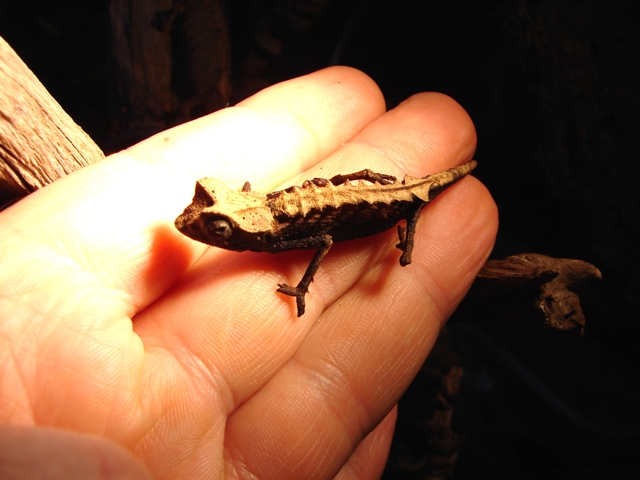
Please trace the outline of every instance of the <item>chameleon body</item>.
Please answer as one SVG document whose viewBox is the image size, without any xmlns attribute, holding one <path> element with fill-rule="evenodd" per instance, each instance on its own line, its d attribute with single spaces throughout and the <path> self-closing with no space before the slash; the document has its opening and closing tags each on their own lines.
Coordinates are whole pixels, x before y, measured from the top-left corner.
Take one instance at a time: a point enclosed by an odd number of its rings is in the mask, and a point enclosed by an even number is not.
<svg viewBox="0 0 640 480">
<path fill-rule="evenodd" d="M 297 249 L 318 249 L 297 287 L 279 283 L 279 292 L 296 297 L 298 317 L 305 312 L 305 295 L 321 262 L 333 243 L 378 234 L 405 220 L 406 227 L 398 226 L 400 243 L 396 246 L 403 251 L 399 262 L 403 266 L 410 264 L 416 225 L 421 210 L 445 189 L 472 171 L 477 163 L 473 160 L 456 168 L 419 178 L 406 175 L 401 183 L 390 175 L 376 173 L 367 169 L 347 175 L 337 175 L 329 179 L 315 178 L 304 182 L 302 186 L 294 186 L 267 194 L 251 191 L 248 181 L 240 191 L 231 189 L 217 179 L 205 178 L 197 181 L 193 201 L 175 221 L 176 228 L 186 236 L 206 244 L 233 251 L 251 251 L 275 253 Z"/>
</svg>

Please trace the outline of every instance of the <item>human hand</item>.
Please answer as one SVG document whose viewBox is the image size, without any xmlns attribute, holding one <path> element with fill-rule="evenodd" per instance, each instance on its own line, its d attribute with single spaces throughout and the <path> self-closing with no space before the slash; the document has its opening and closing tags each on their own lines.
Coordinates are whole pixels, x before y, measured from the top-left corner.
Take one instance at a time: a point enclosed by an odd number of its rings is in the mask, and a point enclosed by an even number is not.
<svg viewBox="0 0 640 480">
<path fill-rule="evenodd" d="M 395 422 L 395 404 L 422 364 L 441 327 L 465 293 L 490 252 L 497 227 L 497 211 L 488 191 L 471 176 L 445 191 L 420 214 L 411 266 L 399 267 L 396 231 L 334 245 L 310 287 L 305 315 L 297 319 L 294 299 L 274 292 L 278 282 L 297 283 L 313 252 L 295 251 L 279 254 L 227 252 L 191 241 L 175 230 L 173 220 L 191 200 L 196 179 L 215 176 L 238 188 L 248 179 L 257 192 L 300 183 L 305 179 L 365 169 L 397 175 L 423 176 L 455 166 L 472 158 L 476 140 L 473 125 L 464 111 L 452 100 L 439 94 L 418 94 L 385 114 L 382 94 L 368 77 L 352 69 L 336 67 L 276 85 L 233 107 L 162 133 L 40 190 L 0 214 L 0 418 L 3 424 L 30 428 L 0 427 L 0 443 L 28 435 L 22 454 L 37 468 L 40 449 L 28 450 L 30 432 L 71 430 L 74 442 L 86 435 L 95 446 L 81 453 L 81 460 L 96 455 L 100 467 L 77 478 L 105 475 L 105 467 L 132 453 L 130 478 L 145 478 L 143 463 L 156 478 L 372 478 L 382 474 Z M 0 470 L 12 458 L 0 448 Z M 43 468 L 49 469 L 60 457 L 49 454 Z M 68 455 L 74 457 L 78 443 L 69 443 Z"/>
</svg>

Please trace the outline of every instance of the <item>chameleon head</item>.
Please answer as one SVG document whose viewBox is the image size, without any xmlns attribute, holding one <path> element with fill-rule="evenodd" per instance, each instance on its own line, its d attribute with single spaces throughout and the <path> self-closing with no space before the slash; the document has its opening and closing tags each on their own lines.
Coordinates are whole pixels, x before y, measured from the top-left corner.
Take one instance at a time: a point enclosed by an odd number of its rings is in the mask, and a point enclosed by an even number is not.
<svg viewBox="0 0 640 480">
<path fill-rule="evenodd" d="M 192 202 L 175 221 L 176 228 L 182 233 L 190 238 L 203 243 L 225 249 L 238 251 L 247 250 L 262 250 L 263 233 L 272 228 L 273 218 L 269 208 L 265 204 L 265 195 L 252 192 L 244 192 L 232 190 L 217 179 L 206 178 L 199 180 L 196 184 L 195 192 Z"/>
<path fill-rule="evenodd" d="M 229 218 L 211 211 L 220 200 L 218 197 L 221 193 L 224 200 L 226 186 L 215 179 L 203 179 L 196 183 L 195 192 L 192 202 L 175 220 L 175 226 L 181 233 L 197 241 L 227 249 L 227 241 L 232 234 L 235 226 L 233 221 Z"/>
</svg>

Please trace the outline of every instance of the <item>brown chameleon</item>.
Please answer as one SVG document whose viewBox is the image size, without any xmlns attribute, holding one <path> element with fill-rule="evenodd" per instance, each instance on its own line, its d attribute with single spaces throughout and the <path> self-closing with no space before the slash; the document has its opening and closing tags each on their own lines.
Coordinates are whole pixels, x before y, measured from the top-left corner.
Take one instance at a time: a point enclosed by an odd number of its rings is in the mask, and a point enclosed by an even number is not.
<svg viewBox="0 0 640 480">
<path fill-rule="evenodd" d="M 275 253 L 297 249 L 318 249 L 296 287 L 281 283 L 276 291 L 296 297 L 298 317 L 304 314 L 306 293 L 320 264 L 334 242 L 378 234 L 391 228 L 402 220 L 406 220 L 406 227 L 398 226 L 399 240 L 397 246 L 402 252 L 399 263 L 403 266 L 408 265 L 411 261 L 416 226 L 421 210 L 440 193 L 472 171 L 478 164 L 473 160 L 453 169 L 419 178 L 406 175 L 401 183 L 393 176 L 374 172 L 368 169 L 345 175 L 336 175 L 329 179 L 317 178 L 305 181 L 302 185 L 268 193 L 253 192 L 248 181 L 240 191 L 231 189 L 215 178 L 204 178 L 196 182 L 194 200 L 175 221 L 176 228 L 186 236 L 206 244 L 233 251 L 250 251 Z"/>
</svg>

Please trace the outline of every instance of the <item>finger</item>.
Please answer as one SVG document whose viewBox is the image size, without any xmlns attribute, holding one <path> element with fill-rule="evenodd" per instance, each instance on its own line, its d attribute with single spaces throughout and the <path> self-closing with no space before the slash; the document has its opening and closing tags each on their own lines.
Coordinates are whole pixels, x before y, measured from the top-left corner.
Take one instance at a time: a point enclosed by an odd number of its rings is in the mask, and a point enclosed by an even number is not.
<svg viewBox="0 0 640 480">
<path fill-rule="evenodd" d="M 397 415 L 397 407 L 395 407 L 372 432 L 368 434 L 356 448 L 347 462 L 341 469 L 335 478 L 336 480 L 365 479 L 381 478 L 386 465 L 393 436 Z"/>
<path fill-rule="evenodd" d="M 269 460 L 283 458 L 281 449 L 296 448 L 286 458 L 293 458 L 310 449 L 320 453 L 305 464 L 306 472 L 296 472 L 303 477 L 321 467 L 349 456 L 353 448 L 393 407 L 426 356 L 442 323 L 466 290 L 491 249 L 497 226 L 496 207 L 485 188 L 472 177 L 452 187 L 423 211 L 429 218 L 420 222 L 415 245 L 424 245 L 415 252 L 414 262 L 403 269 L 396 264 L 399 254 L 394 248 L 392 232 L 378 240 L 366 239 L 336 247 L 316 276 L 310 309 L 312 314 L 326 308 L 320 321 L 297 350 L 290 362 L 278 371 L 270 381 L 231 416 L 227 425 L 229 441 L 236 445 L 249 469 L 256 475 L 273 470 L 282 474 L 293 465 Z M 448 98 L 438 95 L 419 95 L 401 105 L 390 114 L 380 117 L 344 147 L 371 161 L 389 165 L 387 171 L 398 163 L 411 172 L 432 173 L 431 158 L 438 157 L 439 170 L 469 159 L 475 143 L 472 125 L 465 112 Z M 284 423 L 286 435 L 279 446 L 266 444 L 262 439 L 270 438 Z M 428 141 L 414 142 L 419 132 L 430 137 Z M 342 154 L 341 149 L 327 159 L 330 163 Z M 235 426 L 252 424 L 248 433 Z M 438 235 L 426 235 L 436 223 Z M 410 270 L 411 281 L 401 279 Z M 387 134 L 388 143 L 376 140 Z M 269 402 L 269 398 L 278 398 L 278 402 Z"/>
<path fill-rule="evenodd" d="M 373 119 L 384 113 L 384 99 L 374 82 L 361 72 L 347 67 L 332 67 L 272 86 L 232 107 L 165 132 L 129 149 L 125 153 L 140 160 L 166 163 L 172 174 L 186 172 L 186 191 L 182 193 L 188 201 L 192 195 L 195 180 L 206 176 L 219 178 L 232 185 L 241 186 L 249 178 L 256 189 L 270 189 L 313 165 L 339 147 Z M 182 188 L 177 182 L 182 178 L 173 178 L 174 187 Z"/>
</svg>

